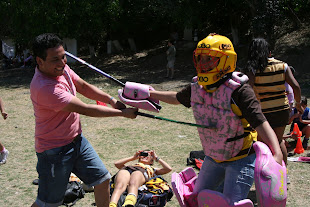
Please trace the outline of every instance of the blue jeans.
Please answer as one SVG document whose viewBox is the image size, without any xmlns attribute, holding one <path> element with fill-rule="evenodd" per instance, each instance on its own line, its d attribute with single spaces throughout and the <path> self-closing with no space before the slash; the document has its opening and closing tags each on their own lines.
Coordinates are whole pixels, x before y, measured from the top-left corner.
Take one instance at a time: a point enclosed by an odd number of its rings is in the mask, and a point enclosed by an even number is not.
<svg viewBox="0 0 310 207">
<path fill-rule="evenodd" d="M 37 153 L 38 162 L 37 163 L 37 171 L 39 175 L 39 183 L 38 194 L 36 204 L 40 206 L 58 206 L 62 204 L 67 185 L 71 172 L 75 174 L 86 184 L 90 186 L 95 186 L 111 178 L 110 174 L 94 149 L 88 141 L 83 135 L 80 135 L 71 143 L 65 146 L 60 147 L 47 150 L 41 153 Z"/>
<path fill-rule="evenodd" d="M 195 185 L 194 192 L 199 192 L 204 189 L 207 189 L 216 191 L 220 185 L 224 183 L 224 188 L 222 193 L 229 199 L 231 205 L 237 202 L 246 198 L 252 185 L 254 181 L 254 172 L 256 156 L 255 153 L 241 159 L 230 162 L 217 163 L 211 158 L 207 156 L 205 158 L 197 179 Z"/>
</svg>

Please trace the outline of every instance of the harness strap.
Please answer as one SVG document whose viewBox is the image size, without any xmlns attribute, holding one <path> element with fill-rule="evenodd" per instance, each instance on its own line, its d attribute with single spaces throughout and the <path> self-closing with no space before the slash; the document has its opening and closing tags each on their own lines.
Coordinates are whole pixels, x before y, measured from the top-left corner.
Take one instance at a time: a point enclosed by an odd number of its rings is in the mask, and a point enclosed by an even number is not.
<svg viewBox="0 0 310 207">
<path fill-rule="evenodd" d="M 249 135 L 251 133 L 249 132 L 244 132 L 244 134 L 237 136 L 236 136 L 232 138 L 228 138 L 226 141 L 226 142 L 230 142 L 235 141 L 239 139 L 241 139 Z"/>
<path fill-rule="evenodd" d="M 252 144 L 250 148 L 248 148 L 244 149 L 239 152 L 236 156 L 236 157 L 239 156 L 246 155 L 244 154 L 250 155 L 255 153 L 255 151 L 253 147 L 252 148 Z"/>
</svg>

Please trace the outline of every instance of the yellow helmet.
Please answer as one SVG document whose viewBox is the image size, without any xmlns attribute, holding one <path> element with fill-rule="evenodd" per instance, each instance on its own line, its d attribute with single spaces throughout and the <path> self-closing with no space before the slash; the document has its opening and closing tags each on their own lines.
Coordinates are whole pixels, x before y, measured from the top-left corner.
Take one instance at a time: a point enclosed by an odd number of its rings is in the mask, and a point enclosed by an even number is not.
<svg viewBox="0 0 310 207">
<path fill-rule="evenodd" d="M 237 55 L 234 50 L 232 43 L 227 37 L 212 33 L 198 43 L 193 55 L 194 64 L 197 71 L 198 80 L 198 84 L 204 86 L 212 85 L 218 81 L 226 74 L 234 71 L 236 67 Z"/>
</svg>

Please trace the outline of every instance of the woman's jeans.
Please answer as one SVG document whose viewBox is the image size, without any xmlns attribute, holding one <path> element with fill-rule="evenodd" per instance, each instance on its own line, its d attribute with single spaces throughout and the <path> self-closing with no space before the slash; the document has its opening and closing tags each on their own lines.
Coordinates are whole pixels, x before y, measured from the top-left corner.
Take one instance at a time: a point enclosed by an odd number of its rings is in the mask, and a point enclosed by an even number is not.
<svg viewBox="0 0 310 207">
<path fill-rule="evenodd" d="M 207 156 L 205 158 L 197 179 L 195 185 L 194 192 L 199 192 L 204 189 L 207 189 L 216 191 L 223 185 L 222 193 L 229 199 L 231 205 L 241 200 L 246 199 L 250 189 L 254 181 L 254 172 L 256 156 L 255 153 L 243 158 L 235 161 L 218 163 L 211 158 Z"/>
</svg>

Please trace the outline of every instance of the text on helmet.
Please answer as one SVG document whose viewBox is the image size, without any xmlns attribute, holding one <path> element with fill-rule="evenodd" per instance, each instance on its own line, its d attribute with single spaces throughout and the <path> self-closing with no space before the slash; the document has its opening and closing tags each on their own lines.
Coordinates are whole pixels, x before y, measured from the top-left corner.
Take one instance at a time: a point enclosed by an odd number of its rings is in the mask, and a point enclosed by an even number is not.
<svg viewBox="0 0 310 207">
<path fill-rule="evenodd" d="M 203 43 L 199 45 L 198 44 L 197 48 L 210 48 L 211 47 L 210 44 L 207 44 Z"/>
<path fill-rule="evenodd" d="M 199 76 L 198 79 L 199 82 L 208 82 L 208 77 L 205 77 Z"/>
<path fill-rule="evenodd" d="M 228 50 L 232 49 L 232 48 L 231 44 L 220 44 L 219 49 L 221 50 L 226 49 L 224 50 Z"/>
</svg>

